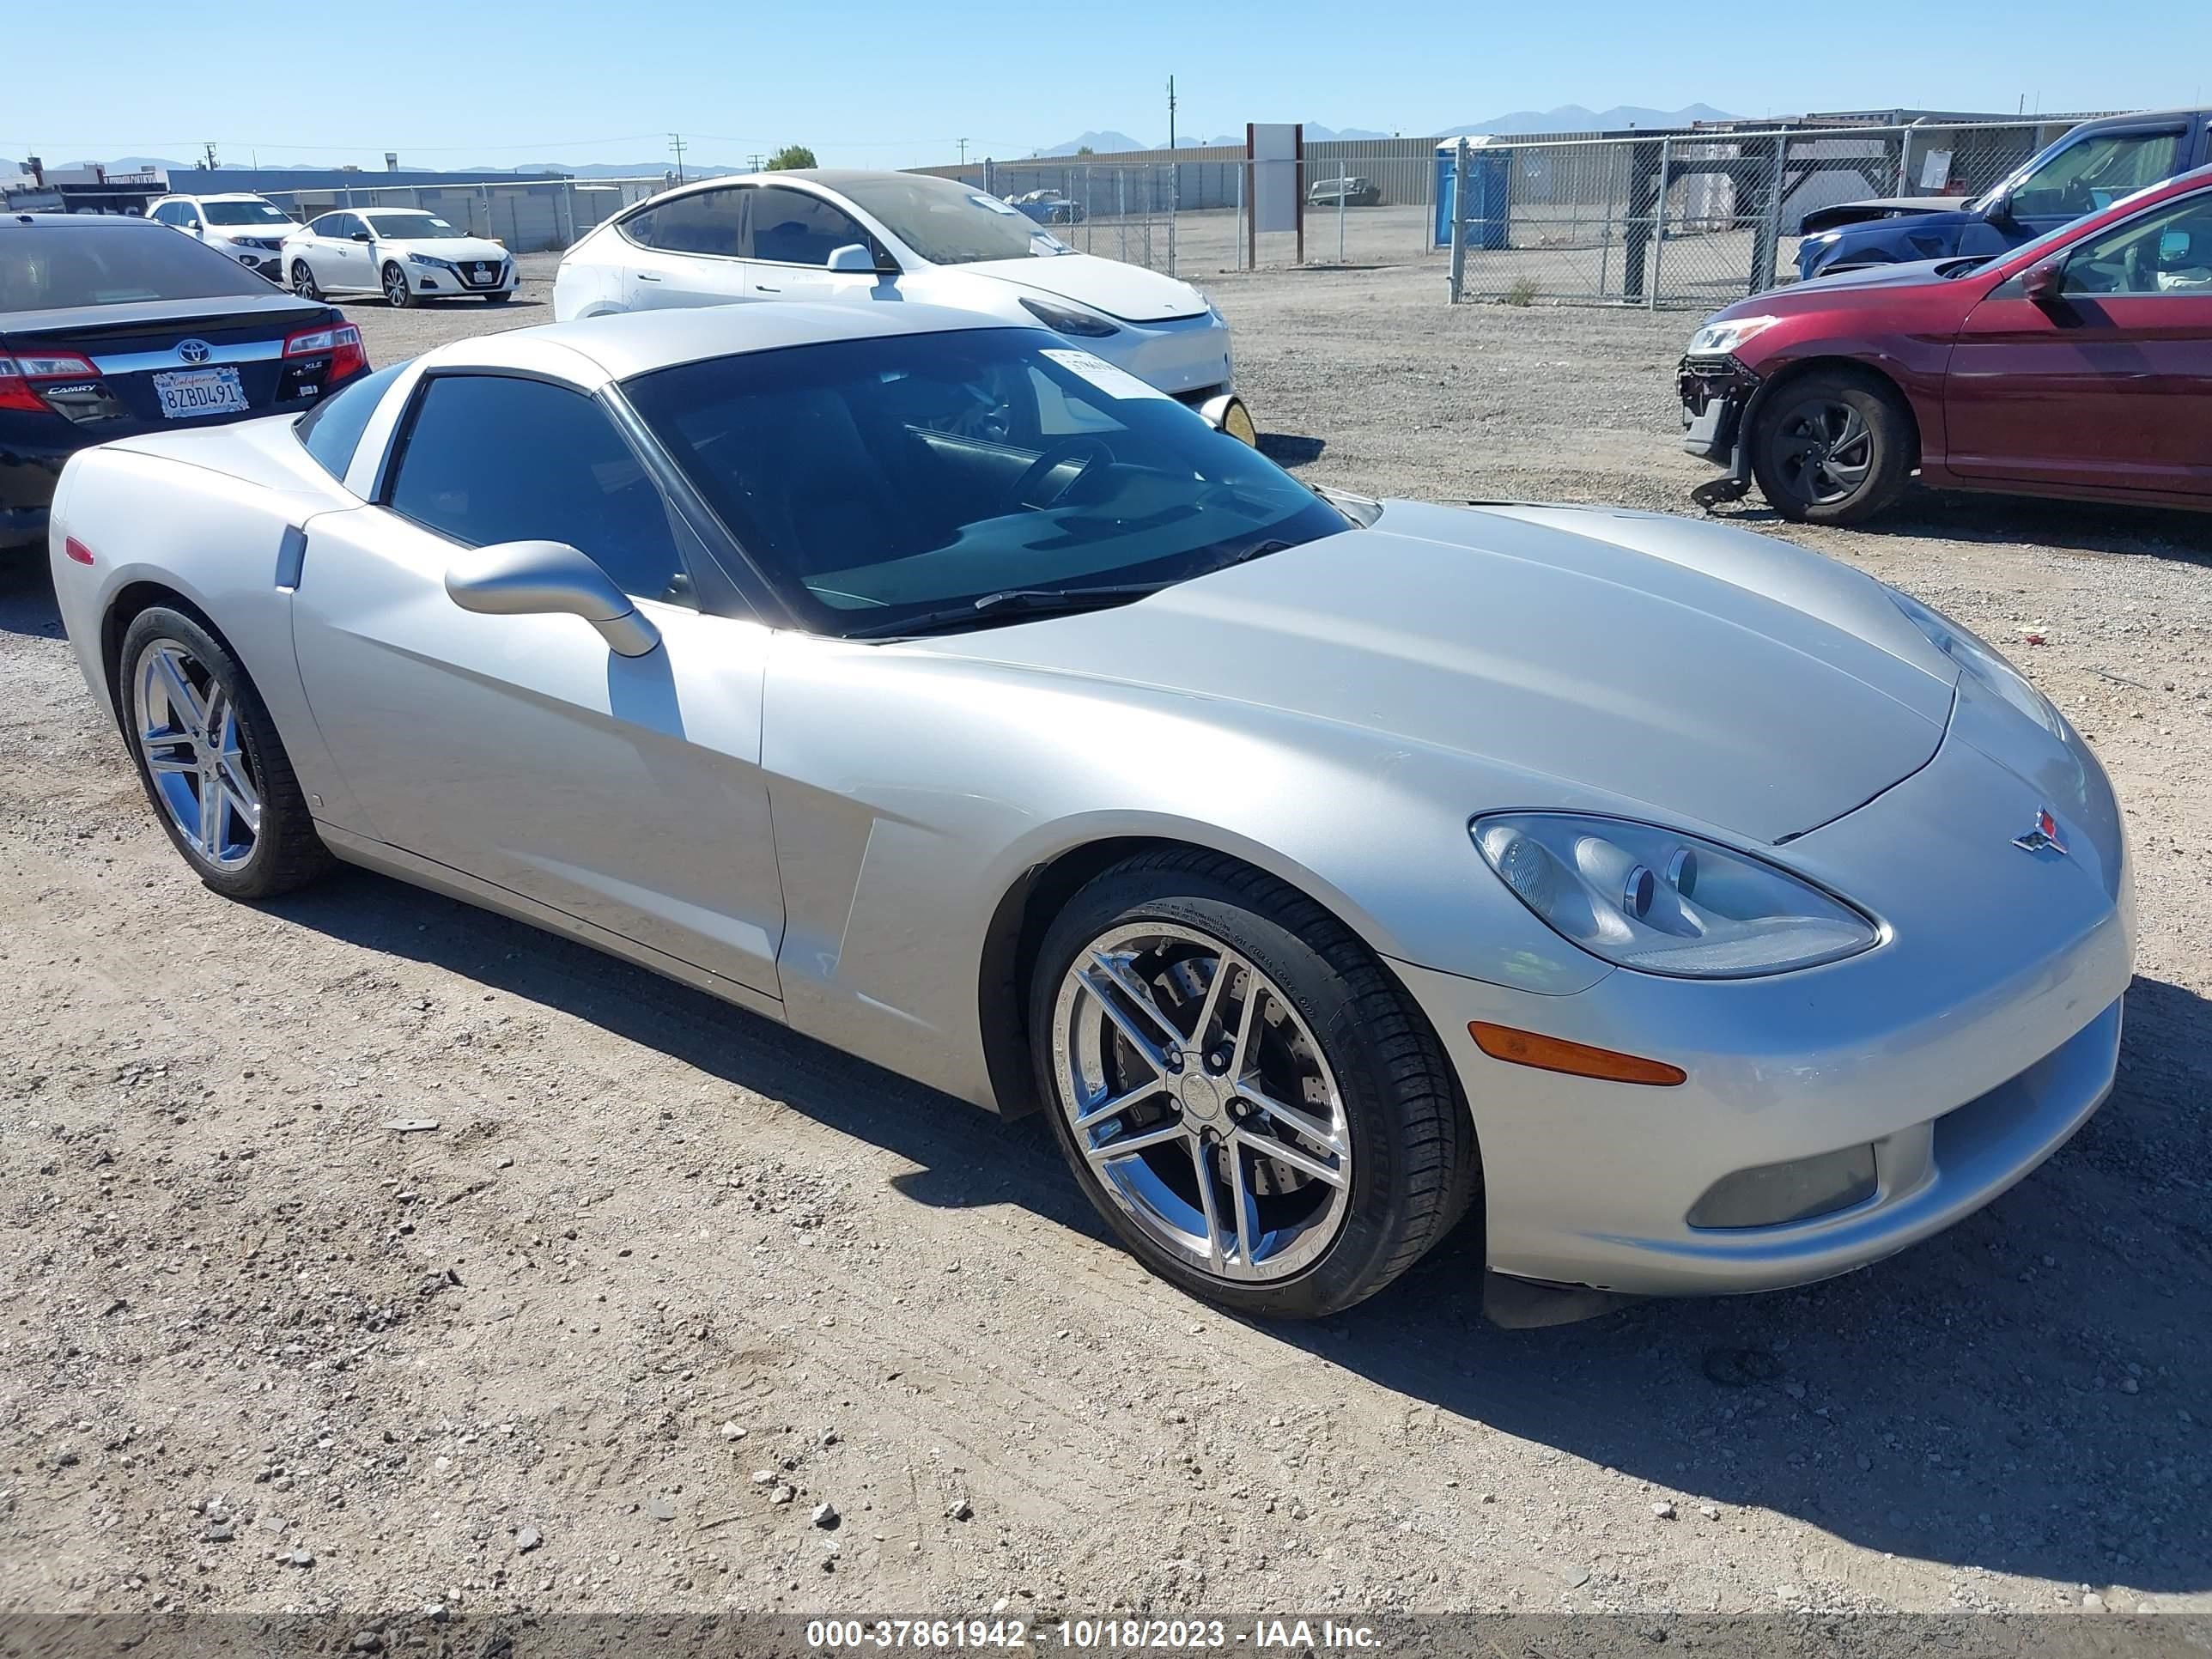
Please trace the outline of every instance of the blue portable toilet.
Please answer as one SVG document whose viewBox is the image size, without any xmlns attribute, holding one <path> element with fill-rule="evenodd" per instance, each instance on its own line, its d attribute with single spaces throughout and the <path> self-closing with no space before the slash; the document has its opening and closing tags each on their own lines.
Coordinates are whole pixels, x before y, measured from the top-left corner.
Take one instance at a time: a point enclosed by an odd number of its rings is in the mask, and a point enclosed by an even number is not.
<svg viewBox="0 0 2212 1659">
<path fill-rule="evenodd" d="M 1472 136 L 1468 138 L 1471 195 L 1467 246 L 1480 250 L 1504 250 L 1509 246 L 1510 161 L 1506 151 L 1486 149 L 1487 136 Z M 1440 142 L 1435 153 L 1435 246 L 1443 249 L 1450 245 L 1454 207 L 1455 160 L 1458 139 Z"/>
</svg>

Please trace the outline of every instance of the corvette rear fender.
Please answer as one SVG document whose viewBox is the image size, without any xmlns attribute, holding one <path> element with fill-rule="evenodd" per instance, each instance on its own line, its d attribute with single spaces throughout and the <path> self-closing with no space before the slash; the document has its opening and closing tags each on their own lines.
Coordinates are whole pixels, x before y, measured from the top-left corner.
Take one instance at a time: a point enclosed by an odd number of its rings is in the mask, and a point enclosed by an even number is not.
<svg viewBox="0 0 2212 1659">
<path fill-rule="evenodd" d="M 291 588 L 278 584 L 281 566 L 299 554 L 299 533 L 330 507 L 329 497 L 309 491 L 274 489 L 164 456 L 111 447 L 86 451 L 71 459 L 57 499 L 55 546 L 71 536 L 94 552 L 94 566 L 54 560 L 57 600 L 88 686 L 112 718 L 122 719 L 114 693 L 120 641 L 132 616 L 173 596 L 222 640 L 254 680 L 318 817 L 343 824 L 357 823 L 359 812 L 325 750 L 303 695 L 291 637 Z M 128 558 L 110 562 L 120 548 L 131 550 Z"/>
</svg>

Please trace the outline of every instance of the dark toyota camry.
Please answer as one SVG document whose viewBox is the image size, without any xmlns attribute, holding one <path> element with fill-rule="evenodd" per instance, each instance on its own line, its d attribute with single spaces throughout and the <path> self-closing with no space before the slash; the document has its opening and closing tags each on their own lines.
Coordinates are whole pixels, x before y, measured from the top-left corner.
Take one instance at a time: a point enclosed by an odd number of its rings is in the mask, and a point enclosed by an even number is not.
<svg viewBox="0 0 2212 1659">
<path fill-rule="evenodd" d="M 62 465 L 71 453 L 109 440 L 154 430 L 304 410 L 368 367 L 359 332 L 336 308 L 287 294 L 217 252 L 152 222 L 114 216 L 24 214 L 0 216 L 0 556 L 45 545 L 49 502 Z"/>
</svg>

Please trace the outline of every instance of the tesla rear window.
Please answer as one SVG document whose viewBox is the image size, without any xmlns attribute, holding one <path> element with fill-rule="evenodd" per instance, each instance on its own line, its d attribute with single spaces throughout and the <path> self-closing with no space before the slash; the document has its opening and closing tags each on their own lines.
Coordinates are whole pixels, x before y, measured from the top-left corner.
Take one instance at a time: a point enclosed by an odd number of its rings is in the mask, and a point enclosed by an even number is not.
<svg viewBox="0 0 2212 1659">
<path fill-rule="evenodd" d="M 84 227 L 39 223 L 0 232 L 0 313 L 70 308 L 176 299 L 268 297 L 275 291 L 268 282 L 197 240 L 150 223 L 118 226 L 112 222 Z"/>
</svg>

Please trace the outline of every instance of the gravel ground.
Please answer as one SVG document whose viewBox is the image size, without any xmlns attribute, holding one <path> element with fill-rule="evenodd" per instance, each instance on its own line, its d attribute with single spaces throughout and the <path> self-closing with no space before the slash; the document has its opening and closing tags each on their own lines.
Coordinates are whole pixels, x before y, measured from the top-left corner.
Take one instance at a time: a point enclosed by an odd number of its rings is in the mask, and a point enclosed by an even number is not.
<svg viewBox="0 0 2212 1659">
<path fill-rule="evenodd" d="M 2212 1138 L 2204 1110 L 2212 1047 L 2212 581 L 2205 520 L 1929 496 L 1877 532 L 1792 536 L 1911 588 L 1999 641 L 2094 739 L 2130 810 L 2143 935 L 2118 1092 L 2083 1133 L 2024 1186 L 1946 1236 L 1843 1281 L 1753 1299 L 1643 1304 L 1577 1327 L 1508 1334 L 1480 1317 L 1480 1242 L 1462 1233 L 1377 1302 L 1314 1328 L 1255 1328 L 1182 1299 L 1139 1271 L 1083 1209 L 1039 1120 L 1001 1125 L 653 977 L 502 921 L 360 872 L 263 908 L 222 902 L 184 874 L 65 655 L 42 568 L 0 572 L 0 1609 L 931 1609 L 1042 1615 L 1259 1607 L 1632 1611 L 2212 1609 Z M 1275 453 L 1314 480 L 1423 496 L 1592 498 L 1680 510 L 1703 470 L 1676 451 L 1669 377 L 1683 319 L 1442 305 L 1440 268 L 1207 276 L 1237 331 L 1242 382 Z M 546 319 L 545 260 L 514 307 L 353 307 L 380 362 L 475 330 Z"/>
</svg>

